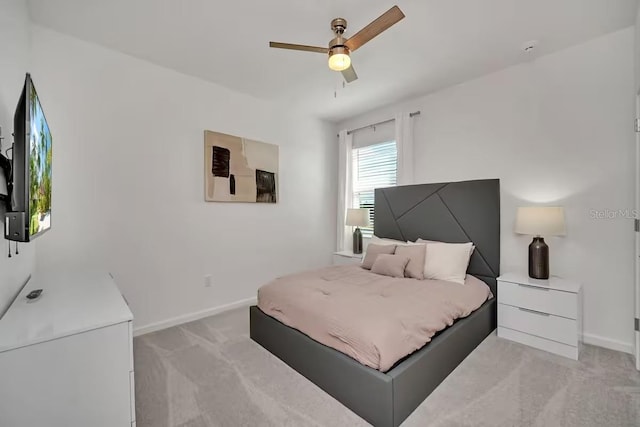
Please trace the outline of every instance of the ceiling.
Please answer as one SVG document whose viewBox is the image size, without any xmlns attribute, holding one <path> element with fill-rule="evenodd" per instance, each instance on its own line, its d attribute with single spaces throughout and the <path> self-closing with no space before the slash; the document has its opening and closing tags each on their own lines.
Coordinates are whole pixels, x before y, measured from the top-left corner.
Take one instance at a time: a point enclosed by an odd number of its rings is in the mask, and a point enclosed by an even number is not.
<svg viewBox="0 0 640 427">
<path fill-rule="evenodd" d="M 530 59 L 520 48 L 528 40 L 540 40 L 534 55 L 549 53 L 634 24 L 637 4 L 635 0 L 398 0 L 268 0 L 187 0 L 28 0 L 32 20 L 41 25 L 260 98 L 283 102 L 330 120 L 341 120 L 392 102 L 433 91 Z M 323 54 L 269 49 L 269 40 L 325 46 L 332 37 L 329 25 L 331 19 L 339 16 L 348 19 L 348 37 L 392 6 L 397 3 L 408 17 L 351 55 L 359 80 L 343 88 L 340 74 L 329 70 Z"/>
</svg>

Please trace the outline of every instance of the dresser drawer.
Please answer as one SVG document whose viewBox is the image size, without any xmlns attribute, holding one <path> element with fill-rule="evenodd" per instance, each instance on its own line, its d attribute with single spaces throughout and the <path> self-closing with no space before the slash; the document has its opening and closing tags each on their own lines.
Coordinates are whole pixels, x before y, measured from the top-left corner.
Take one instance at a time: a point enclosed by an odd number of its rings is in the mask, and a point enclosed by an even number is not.
<svg viewBox="0 0 640 427">
<path fill-rule="evenodd" d="M 578 308 L 578 297 L 576 293 L 560 291 L 541 287 L 517 284 L 509 282 L 498 281 L 498 302 L 505 304 L 529 309 L 577 320 Z"/>
<path fill-rule="evenodd" d="M 498 303 L 498 325 L 504 327 L 523 332 L 576 347 L 578 343 L 577 321 L 544 313 L 534 312 L 529 310 Z"/>
</svg>

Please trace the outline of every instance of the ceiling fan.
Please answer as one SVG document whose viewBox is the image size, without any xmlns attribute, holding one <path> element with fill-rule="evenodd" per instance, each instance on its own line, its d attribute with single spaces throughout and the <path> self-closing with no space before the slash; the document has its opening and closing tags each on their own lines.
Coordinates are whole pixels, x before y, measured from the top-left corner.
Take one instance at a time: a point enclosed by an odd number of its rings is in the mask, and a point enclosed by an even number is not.
<svg viewBox="0 0 640 427">
<path fill-rule="evenodd" d="M 351 63 L 350 53 L 353 52 L 404 18 L 405 16 L 398 6 L 393 7 L 366 26 L 354 35 L 346 40 L 343 35 L 347 27 L 347 21 L 343 18 L 336 18 L 331 21 L 331 28 L 336 37 L 329 42 L 328 48 L 313 46 L 294 44 L 275 42 L 270 42 L 270 47 L 275 48 L 287 49 L 305 51 L 328 54 L 328 64 L 330 69 L 341 72 L 346 82 L 349 83 L 357 79 L 357 75 Z"/>
</svg>

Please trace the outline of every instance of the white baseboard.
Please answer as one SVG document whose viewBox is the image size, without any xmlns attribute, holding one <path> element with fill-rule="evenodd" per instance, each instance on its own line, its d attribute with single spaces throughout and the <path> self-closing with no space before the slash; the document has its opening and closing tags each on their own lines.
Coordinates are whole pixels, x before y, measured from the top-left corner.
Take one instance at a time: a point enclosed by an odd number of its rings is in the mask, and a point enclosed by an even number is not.
<svg viewBox="0 0 640 427">
<path fill-rule="evenodd" d="M 138 336 L 157 331 L 185 323 L 197 320 L 217 314 L 225 312 L 233 309 L 256 304 L 257 300 L 255 297 L 228 304 L 192 313 L 182 315 L 161 321 L 134 328 L 134 336 Z"/>
<path fill-rule="evenodd" d="M 203 310 L 198 312 L 190 313 L 139 327 L 134 328 L 134 336 L 138 336 L 168 328 L 174 326 L 193 321 L 238 308 L 256 304 L 257 298 L 253 297 L 228 304 Z M 608 338 L 588 333 L 583 333 L 583 343 L 631 354 L 634 354 L 634 344 Z"/>
<path fill-rule="evenodd" d="M 611 339 L 596 335 L 592 334 L 584 333 L 583 336 L 583 341 L 584 343 L 626 353 L 634 354 L 634 344 Z"/>
</svg>

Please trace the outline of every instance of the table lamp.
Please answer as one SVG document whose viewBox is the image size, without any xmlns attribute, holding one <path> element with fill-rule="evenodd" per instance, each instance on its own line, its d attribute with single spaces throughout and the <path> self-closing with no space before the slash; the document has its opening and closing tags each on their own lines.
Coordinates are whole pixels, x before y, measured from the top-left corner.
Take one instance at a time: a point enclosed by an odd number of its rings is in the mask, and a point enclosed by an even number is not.
<svg viewBox="0 0 640 427">
<path fill-rule="evenodd" d="M 554 207 L 538 206 L 536 207 L 518 207 L 514 231 L 518 234 L 534 235 L 533 240 L 529 246 L 529 256 L 528 263 L 529 277 L 536 279 L 549 279 L 549 249 L 542 236 L 558 236 L 565 235 L 565 219 L 563 207 Z"/>
<path fill-rule="evenodd" d="M 361 254 L 363 250 L 363 246 L 362 235 L 361 231 L 359 227 L 366 227 L 370 225 L 369 218 L 369 209 L 363 208 L 357 208 L 353 209 L 347 209 L 346 224 L 348 226 L 355 226 L 356 228 L 353 234 L 353 254 Z"/>
</svg>

